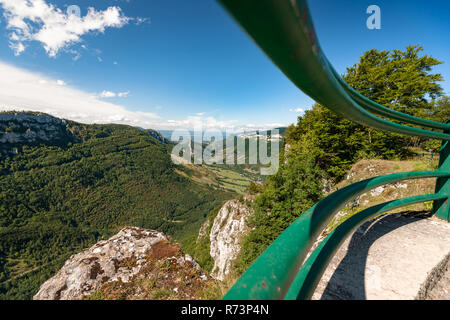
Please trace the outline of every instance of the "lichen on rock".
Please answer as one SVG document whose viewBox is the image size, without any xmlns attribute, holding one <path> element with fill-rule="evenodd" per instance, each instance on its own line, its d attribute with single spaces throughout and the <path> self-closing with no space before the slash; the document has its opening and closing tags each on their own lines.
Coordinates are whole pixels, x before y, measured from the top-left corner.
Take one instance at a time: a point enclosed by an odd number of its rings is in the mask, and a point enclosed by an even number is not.
<svg viewBox="0 0 450 320">
<path fill-rule="evenodd" d="M 102 299 L 196 299 L 195 293 L 210 279 L 201 269 L 191 256 L 183 254 L 178 245 L 170 242 L 164 234 L 153 230 L 147 230 L 134 227 L 126 227 L 108 240 L 99 242 L 90 248 L 69 258 L 59 272 L 53 277 L 44 283 L 33 299 L 38 300 L 79 300 L 87 298 Z"/>
</svg>

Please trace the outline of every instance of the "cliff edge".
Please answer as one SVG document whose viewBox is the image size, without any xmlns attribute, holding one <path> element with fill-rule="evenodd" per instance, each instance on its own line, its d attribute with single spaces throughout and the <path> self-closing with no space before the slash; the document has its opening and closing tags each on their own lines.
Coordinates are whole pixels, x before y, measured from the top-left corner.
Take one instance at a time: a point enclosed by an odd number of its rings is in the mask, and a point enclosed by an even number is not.
<svg viewBox="0 0 450 320">
<path fill-rule="evenodd" d="M 108 240 L 101 241 L 83 252 L 71 256 L 57 274 L 43 284 L 33 300 L 72 300 L 93 299 L 97 300 L 150 299 L 199 299 L 198 294 L 208 283 L 211 279 L 203 272 L 198 264 L 188 255 L 183 254 L 178 244 L 170 242 L 168 238 L 160 232 L 132 227 L 126 227 Z"/>
</svg>

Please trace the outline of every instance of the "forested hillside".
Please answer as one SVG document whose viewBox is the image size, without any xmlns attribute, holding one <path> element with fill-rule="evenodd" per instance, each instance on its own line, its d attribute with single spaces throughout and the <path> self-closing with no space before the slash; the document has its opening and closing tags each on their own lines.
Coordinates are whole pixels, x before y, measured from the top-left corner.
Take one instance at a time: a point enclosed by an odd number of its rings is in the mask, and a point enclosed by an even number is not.
<svg viewBox="0 0 450 320">
<path fill-rule="evenodd" d="M 27 299 L 37 292 L 39 286 L 57 270 L 71 254 L 78 252 L 99 240 L 109 237 L 125 226 L 129 225 L 158 230 L 179 239 L 195 234 L 209 212 L 236 194 L 219 186 L 215 188 L 192 180 L 185 168 L 173 164 L 170 158 L 171 145 L 166 143 L 155 132 L 121 125 L 86 125 L 67 121 L 67 127 L 72 138 L 59 141 L 56 145 L 50 141 L 28 145 L 23 141 L 15 146 L 18 154 L 0 157 L 0 299 Z M 7 132 L 20 131 L 20 124 L 12 123 Z"/>
</svg>

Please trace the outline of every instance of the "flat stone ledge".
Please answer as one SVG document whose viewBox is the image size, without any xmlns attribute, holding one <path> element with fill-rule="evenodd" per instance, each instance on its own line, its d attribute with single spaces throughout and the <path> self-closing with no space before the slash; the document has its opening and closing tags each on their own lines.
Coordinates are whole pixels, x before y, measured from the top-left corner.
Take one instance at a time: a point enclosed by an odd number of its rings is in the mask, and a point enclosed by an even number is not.
<svg viewBox="0 0 450 320">
<path fill-rule="evenodd" d="M 422 285 L 420 290 L 415 300 L 450 300 L 450 254 L 448 254 L 429 274 L 426 280 Z"/>
<path fill-rule="evenodd" d="M 434 218 L 429 218 L 400 214 L 392 214 L 367 222 L 355 231 L 342 245 L 327 268 L 314 294 L 312 299 L 335 300 L 411 300 L 417 298 L 422 286 L 426 282 L 429 275 L 437 265 L 444 260 L 450 251 L 450 223 Z M 449 299 L 450 285 L 448 278 L 442 277 L 440 284 L 439 299 Z"/>
</svg>

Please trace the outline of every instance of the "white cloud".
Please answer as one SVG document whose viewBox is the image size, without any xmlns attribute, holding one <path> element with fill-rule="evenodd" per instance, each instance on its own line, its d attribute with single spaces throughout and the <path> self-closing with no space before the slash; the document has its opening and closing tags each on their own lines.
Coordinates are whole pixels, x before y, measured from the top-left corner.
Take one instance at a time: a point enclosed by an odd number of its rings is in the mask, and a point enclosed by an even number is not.
<svg viewBox="0 0 450 320">
<path fill-rule="evenodd" d="M 217 130 L 237 133 L 238 132 L 252 132 L 256 130 L 267 130 L 287 126 L 286 124 L 278 123 L 243 124 L 236 120 L 219 120 L 211 116 L 206 116 L 206 117 L 202 114 L 197 114 L 180 120 L 174 120 L 172 119 L 165 122 L 161 122 L 158 124 L 161 129 L 182 129 L 189 130 L 193 129 L 212 130 Z"/>
<path fill-rule="evenodd" d="M 133 19 L 136 25 L 140 25 L 146 23 L 151 23 L 150 19 L 148 18 L 136 17 L 138 18 L 135 18 Z"/>
<path fill-rule="evenodd" d="M 150 118 L 151 119 L 159 118 L 158 116 L 153 113 L 137 111 L 135 113 L 140 116 L 148 119 Z"/>
<path fill-rule="evenodd" d="M 289 109 L 290 112 L 299 113 L 304 113 L 304 109 L 300 108 L 296 108 L 294 109 Z"/>
<path fill-rule="evenodd" d="M 126 91 L 128 92 L 119 92 L 117 95 L 117 96 L 122 98 L 127 97 L 128 97 L 128 96 L 130 93 L 130 91 Z"/>
<path fill-rule="evenodd" d="M 237 120 L 218 120 L 211 116 L 207 117 L 200 116 L 196 115 L 197 116 L 189 116 L 185 119 L 179 120 L 168 120 L 166 125 L 167 127 L 188 129 L 201 127 L 204 129 L 218 129 L 222 130 L 235 128 L 237 124 Z"/>
<path fill-rule="evenodd" d="M 98 96 L 98 97 L 103 98 L 114 98 L 116 97 L 123 98 L 127 97 L 130 93 L 130 91 L 124 92 L 115 93 L 115 92 L 104 90 Z"/>
<path fill-rule="evenodd" d="M 78 61 L 81 57 L 82 56 L 80 52 L 76 50 L 69 49 L 65 51 L 73 55 L 72 60 L 74 61 Z"/>
<path fill-rule="evenodd" d="M 84 123 L 119 123 L 146 128 L 157 128 L 161 123 L 157 114 L 150 113 L 138 112 L 127 110 L 125 107 L 100 100 L 91 94 L 71 87 L 61 80 L 57 80 L 0 62 L 0 74 L 8 75 L 0 78 L 0 111 L 23 110 L 44 112 L 61 118 L 65 118 Z"/>
<path fill-rule="evenodd" d="M 219 120 L 211 116 L 196 115 L 176 120 L 163 120 L 156 113 L 129 110 L 123 106 L 102 100 L 99 95 L 88 93 L 72 87 L 62 80 L 51 78 L 6 64 L 0 61 L 0 74 L 8 75 L 0 78 L 0 111 L 35 111 L 44 112 L 58 117 L 72 120 L 83 123 L 118 123 L 145 128 L 162 129 L 191 129 L 200 126 L 204 129 L 238 132 L 260 129 L 268 129 L 283 126 L 279 124 L 242 125 L 235 120 Z M 101 94 L 108 96 L 128 95 L 129 92 L 116 93 L 104 90 Z M 158 105 L 155 109 L 162 109 Z"/>
<path fill-rule="evenodd" d="M 23 43 L 31 41 L 37 41 L 41 42 L 49 56 L 54 57 L 62 49 L 71 45 L 82 41 L 82 36 L 90 32 L 104 32 L 106 28 L 111 27 L 119 28 L 128 23 L 132 19 L 125 16 L 119 7 L 114 6 L 110 7 L 103 11 L 98 11 L 93 8 L 89 8 L 87 14 L 82 17 L 72 14 L 66 14 L 60 9 L 51 4 L 49 4 L 44 0 L 0 0 L 0 4 L 4 10 L 4 16 L 7 22 L 7 28 L 11 30 L 10 37 L 10 48 L 14 51 L 15 55 L 19 55 L 24 51 L 26 47 Z"/>
<path fill-rule="evenodd" d="M 277 128 L 284 127 L 287 125 L 280 123 L 265 123 L 267 124 L 262 124 L 258 125 L 254 124 L 247 124 L 244 128 L 243 126 L 242 131 L 248 131 L 263 130 L 267 130 Z"/>
<path fill-rule="evenodd" d="M 24 52 L 26 48 L 22 43 L 18 42 L 10 42 L 9 47 L 14 51 L 14 55 L 17 56 L 18 56 L 23 52 Z"/>
<path fill-rule="evenodd" d="M 104 90 L 103 92 L 99 94 L 99 97 L 102 98 L 111 98 L 116 97 L 116 94 L 113 92 Z"/>
</svg>

